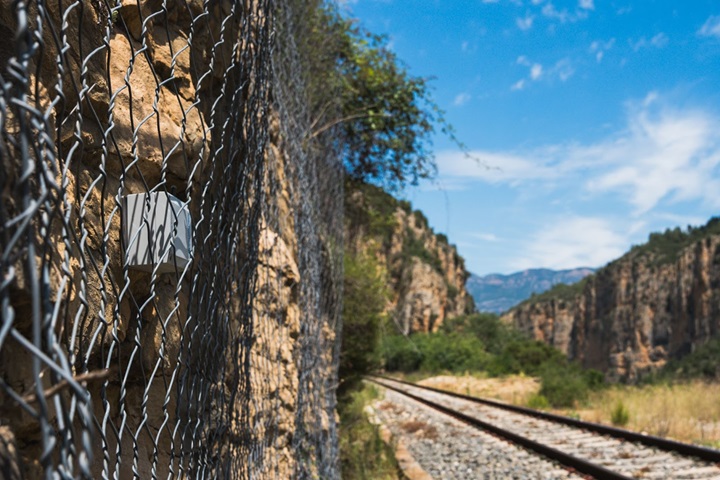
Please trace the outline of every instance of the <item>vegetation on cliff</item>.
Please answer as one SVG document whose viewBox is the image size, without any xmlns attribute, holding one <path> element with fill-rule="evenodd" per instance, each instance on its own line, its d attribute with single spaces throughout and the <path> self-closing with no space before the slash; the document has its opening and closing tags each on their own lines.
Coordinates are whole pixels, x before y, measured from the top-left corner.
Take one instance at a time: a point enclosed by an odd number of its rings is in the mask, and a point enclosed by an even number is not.
<svg viewBox="0 0 720 480">
<path fill-rule="evenodd" d="M 701 241 L 711 235 L 720 235 L 720 217 L 712 217 L 705 226 L 695 227 L 688 225 L 685 230 L 679 227 L 671 229 L 667 229 L 662 233 L 651 233 L 646 243 L 632 247 L 628 255 L 636 257 L 646 257 L 653 265 L 660 265 L 676 261 L 680 252 L 685 248 L 697 242 Z"/>
</svg>

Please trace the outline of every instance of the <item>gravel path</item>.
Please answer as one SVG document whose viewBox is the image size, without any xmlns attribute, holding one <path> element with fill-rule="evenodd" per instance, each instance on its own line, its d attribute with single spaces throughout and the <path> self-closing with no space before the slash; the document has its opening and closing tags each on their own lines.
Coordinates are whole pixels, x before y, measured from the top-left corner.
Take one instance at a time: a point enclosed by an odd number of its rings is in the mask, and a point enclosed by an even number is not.
<svg viewBox="0 0 720 480">
<path fill-rule="evenodd" d="M 578 479 L 582 478 L 543 458 L 469 426 L 391 390 L 384 389 L 385 398 L 375 402 L 373 406 L 377 419 L 389 428 L 395 438 L 402 440 L 407 449 L 424 470 L 437 479 Z"/>
<path fill-rule="evenodd" d="M 707 479 L 720 480 L 720 468 L 715 464 L 646 446 L 633 443 L 587 431 L 574 427 L 555 423 L 433 392 L 398 384 L 397 386 L 416 395 L 525 437 L 569 454 L 603 466 L 628 477 L 642 479 Z"/>
</svg>

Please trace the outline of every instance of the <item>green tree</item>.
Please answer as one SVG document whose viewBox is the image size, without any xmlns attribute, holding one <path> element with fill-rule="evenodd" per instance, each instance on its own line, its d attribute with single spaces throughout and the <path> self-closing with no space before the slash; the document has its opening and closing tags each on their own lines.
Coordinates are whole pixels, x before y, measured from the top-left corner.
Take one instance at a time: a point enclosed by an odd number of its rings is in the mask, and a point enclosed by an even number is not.
<svg viewBox="0 0 720 480">
<path fill-rule="evenodd" d="M 329 136 L 341 153 L 346 171 L 354 181 L 371 182 L 395 190 L 432 176 L 436 171 L 435 161 L 431 151 L 431 137 L 437 126 L 454 140 L 453 130 L 444 119 L 443 113 L 432 99 L 427 79 L 411 75 L 405 66 L 388 47 L 386 38 L 366 31 L 354 21 L 343 17 L 334 4 L 313 0 L 306 0 L 302 9 L 305 13 L 304 30 L 299 37 L 303 41 L 297 46 L 302 67 L 302 81 L 305 86 L 310 124 L 308 140 Z"/>
<path fill-rule="evenodd" d="M 342 343 L 339 368 L 340 384 L 337 394 L 341 397 L 353 389 L 364 375 L 379 366 L 380 360 L 378 348 L 380 335 L 380 325 L 383 318 L 383 311 L 387 298 L 387 287 L 380 268 L 372 255 L 360 252 L 356 254 L 346 253 L 344 259 L 344 279 Z"/>
</svg>

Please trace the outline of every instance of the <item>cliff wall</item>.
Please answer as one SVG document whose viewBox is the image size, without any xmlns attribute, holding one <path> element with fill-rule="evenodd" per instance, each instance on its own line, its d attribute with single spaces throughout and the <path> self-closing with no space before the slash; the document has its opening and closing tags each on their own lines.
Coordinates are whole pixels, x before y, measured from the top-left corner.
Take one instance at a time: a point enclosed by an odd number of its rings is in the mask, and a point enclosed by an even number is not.
<svg viewBox="0 0 720 480">
<path fill-rule="evenodd" d="M 337 158 L 319 158 L 294 148 L 306 131 L 302 118 L 286 112 L 282 101 L 304 101 L 286 77 L 271 75 L 273 55 L 289 46 L 272 44 L 275 9 L 289 8 L 289 2 L 211 0 L 125 0 L 115 3 L 62 0 L 58 2 L 0 2 L 0 30 L 8 39 L 0 47 L 0 70 L 3 81 L 0 105 L 0 250 L 0 319 L 0 478 L 337 478 L 338 462 L 334 389 L 336 384 L 342 235 L 341 210 L 320 210 L 336 198 L 342 179 Z M 130 194 L 167 194 L 175 195 L 192 218 L 192 261 L 169 272 L 136 270 L 127 262 L 123 198 Z M 152 224 L 151 214 L 144 212 L 144 224 Z"/>
<path fill-rule="evenodd" d="M 471 312 L 475 307 L 464 286 L 469 274 L 465 269 L 464 261 L 444 235 L 433 232 L 423 214 L 412 210 L 409 203 L 397 200 L 378 188 L 368 185 L 352 185 L 346 187 L 346 248 L 350 251 L 368 250 L 373 251 L 385 271 L 390 294 L 386 311 L 404 333 L 437 331 L 445 319 Z"/>
<path fill-rule="evenodd" d="M 508 312 L 503 318 L 534 338 L 551 344 L 586 366 L 604 371 L 610 379 L 634 382 L 644 374 L 662 367 L 668 360 L 682 357 L 718 334 L 720 327 L 720 236 L 718 220 L 712 220 L 707 226 L 687 232 L 673 231 L 652 235 L 648 244 L 637 247 L 573 287 L 563 286 L 531 299 Z"/>
</svg>

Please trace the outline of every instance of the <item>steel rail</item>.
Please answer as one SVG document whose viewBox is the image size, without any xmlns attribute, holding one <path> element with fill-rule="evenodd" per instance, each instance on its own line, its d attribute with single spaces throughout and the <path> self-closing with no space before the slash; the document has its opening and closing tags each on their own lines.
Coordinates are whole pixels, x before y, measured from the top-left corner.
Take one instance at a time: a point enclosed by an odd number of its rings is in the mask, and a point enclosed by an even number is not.
<svg viewBox="0 0 720 480">
<path fill-rule="evenodd" d="M 370 381 L 399 393 L 470 425 L 489 432 L 532 451 L 536 452 L 549 459 L 554 460 L 583 474 L 589 475 L 600 480 L 628 480 L 632 477 L 625 476 L 601 466 L 573 456 L 544 444 L 532 440 L 452 409 L 415 395 L 393 386 L 369 377 Z"/>
<path fill-rule="evenodd" d="M 658 448 L 665 451 L 675 452 L 687 456 L 692 456 L 715 463 L 720 463 L 720 450 L 717 450 L 685 443 L 660 437 L 633 432 L 628 430 L 576 419 L 523 407 L 508 404 L 497 401 L 461 394 L 431 387 L 423 386 L 381 375 L 375 375 L 375 377 L 384 379 L 426 390 L 448 395 L 470 401 L 554 422 L 576 427 L 617 438 Z"/>
</svg>

